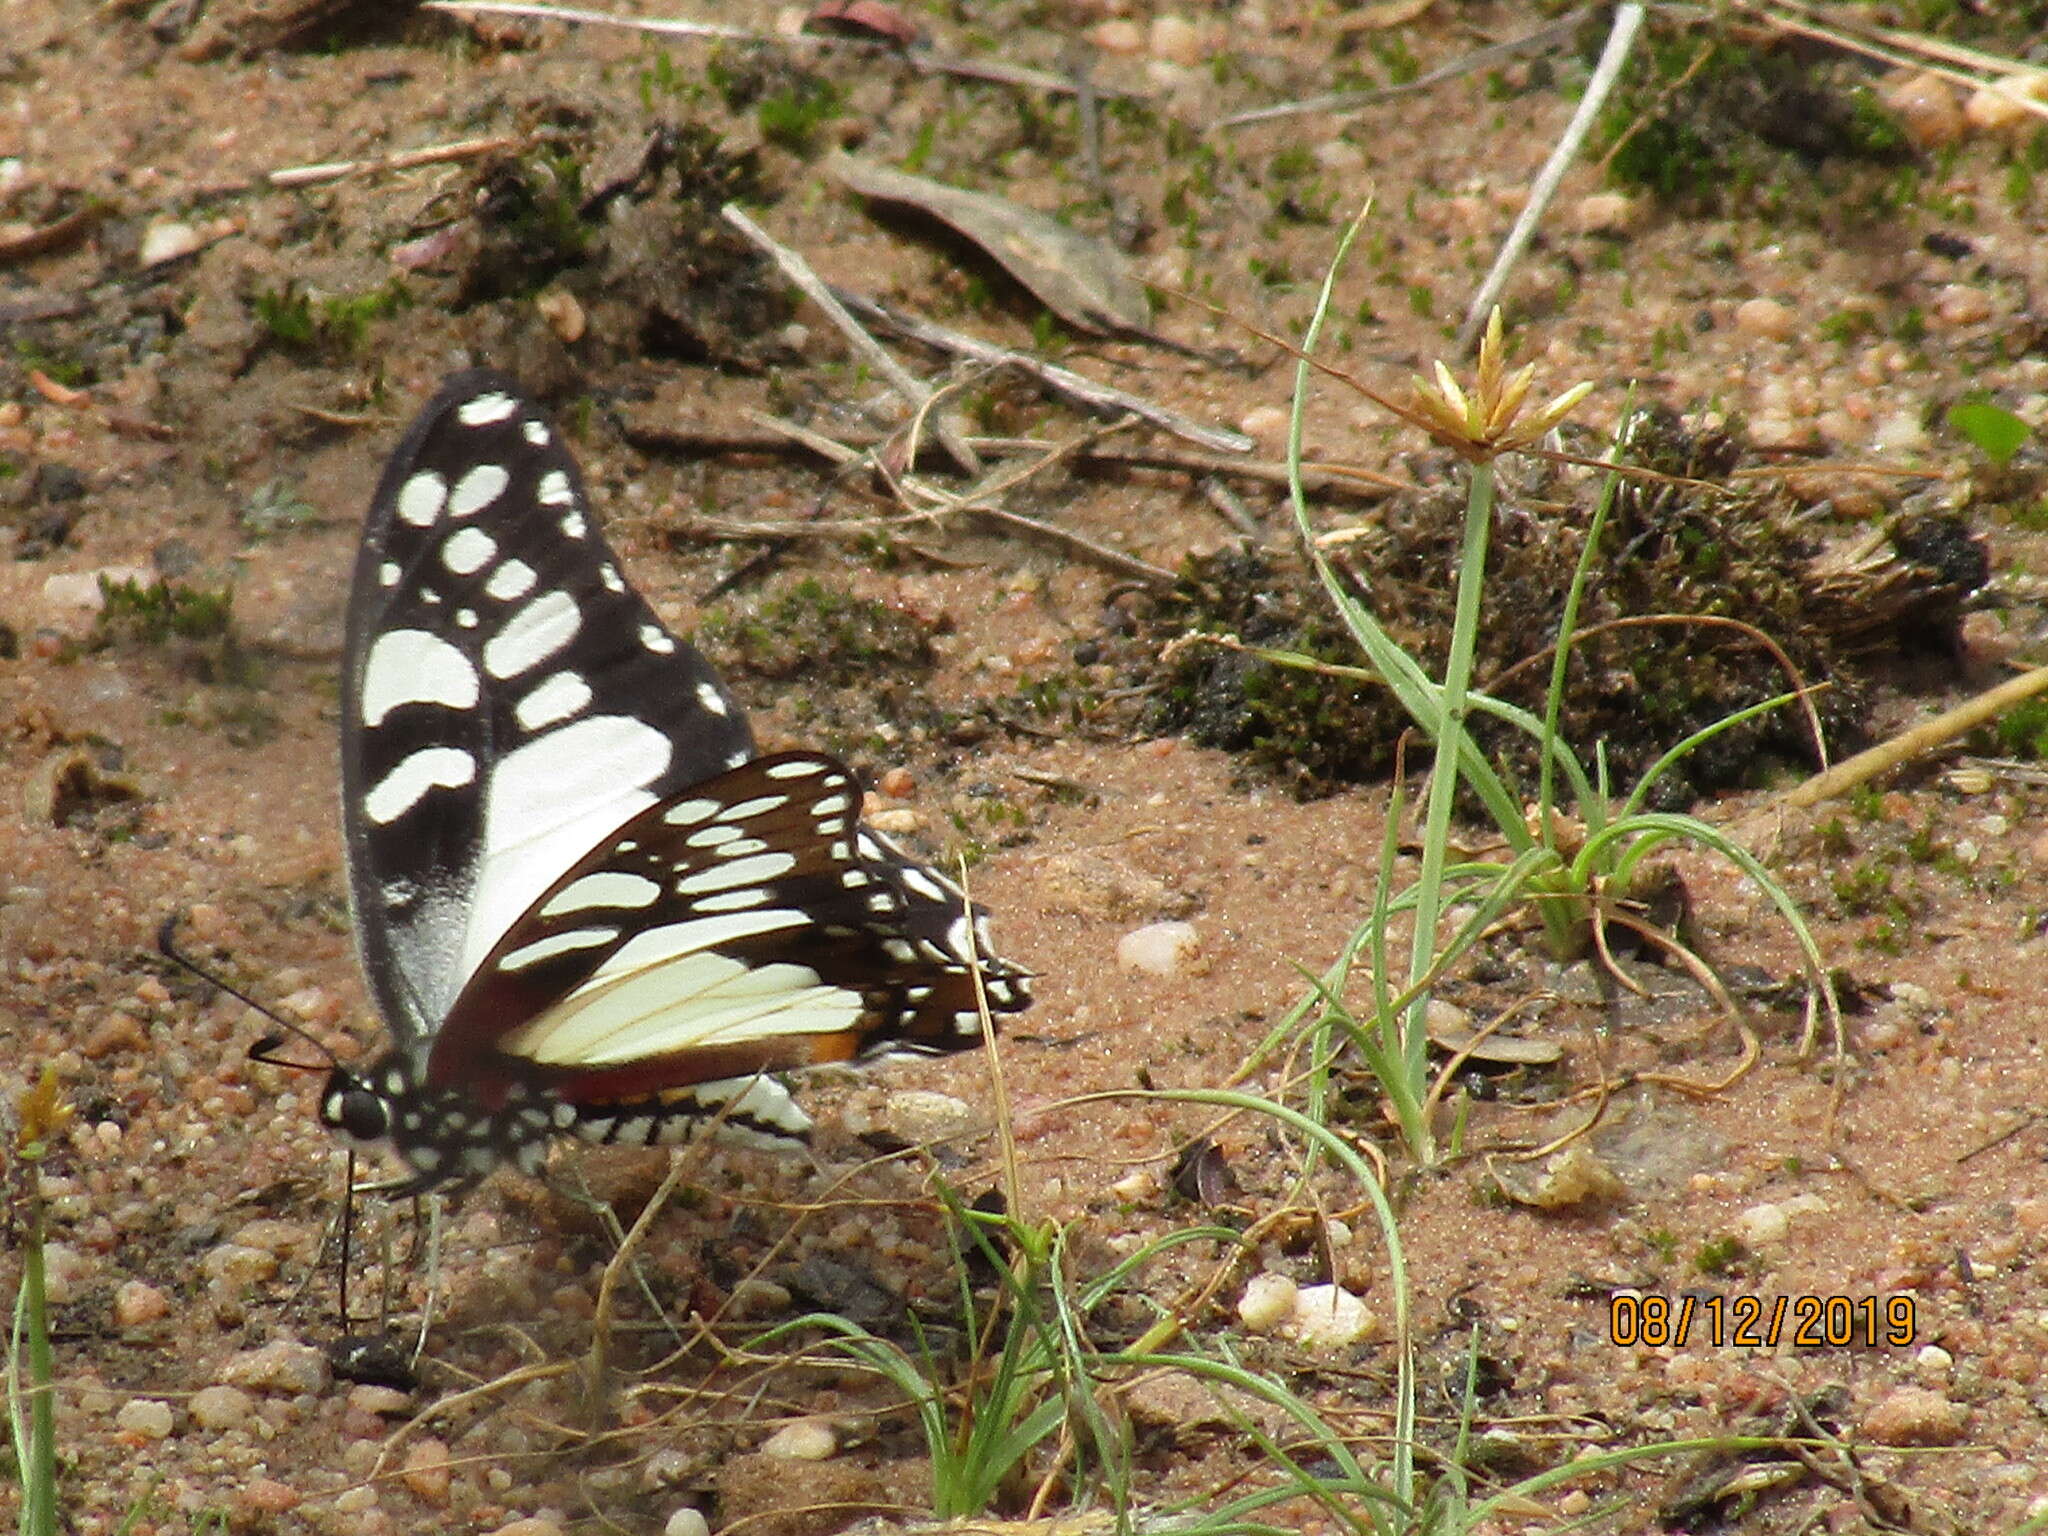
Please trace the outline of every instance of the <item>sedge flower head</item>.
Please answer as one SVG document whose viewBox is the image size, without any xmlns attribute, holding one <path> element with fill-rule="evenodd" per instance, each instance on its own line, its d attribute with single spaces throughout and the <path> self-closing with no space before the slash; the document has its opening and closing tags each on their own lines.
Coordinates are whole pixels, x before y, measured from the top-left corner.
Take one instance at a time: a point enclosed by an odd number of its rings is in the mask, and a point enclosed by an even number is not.
<svg viewBox="0 0 2048 1536">
<path fill-rule="evenodd" d="M 1469 392 L 1460 386 L 1442 360 L 1434 364 L 1434 382 L 1412 379 L 1413 407 L 1423 424 L 1438 440 L 1470 460 L 1480 462 L 1535 443 L 1562 421 L 1593 390 L 1590 381 L 1577 384 L 1534 411 L 1523 411 L 1536 371 L 1531 363 L 1510 376 L 1505 372 L 1502 315 L 1497 306 L 1492 312 L 1480 346 L 1475 379 Z"/>
</svg>

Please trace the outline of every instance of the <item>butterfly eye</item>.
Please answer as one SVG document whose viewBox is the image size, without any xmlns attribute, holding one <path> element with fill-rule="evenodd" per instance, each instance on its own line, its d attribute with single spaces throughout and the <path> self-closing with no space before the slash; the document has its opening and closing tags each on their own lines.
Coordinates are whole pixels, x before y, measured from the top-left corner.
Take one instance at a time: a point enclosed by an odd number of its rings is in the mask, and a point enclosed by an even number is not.
<svg viewBox="0 0 2048 1536">
<path fill-rule="evenodd" d="M 358 1141 L 374 1141 L 386 1136 L 389 1128 L 388 1106 L 383 1098 L 350 1078 L 332 1084 L 323 1099 L 321 1118 L 326 1125 Z"/>
</svg>

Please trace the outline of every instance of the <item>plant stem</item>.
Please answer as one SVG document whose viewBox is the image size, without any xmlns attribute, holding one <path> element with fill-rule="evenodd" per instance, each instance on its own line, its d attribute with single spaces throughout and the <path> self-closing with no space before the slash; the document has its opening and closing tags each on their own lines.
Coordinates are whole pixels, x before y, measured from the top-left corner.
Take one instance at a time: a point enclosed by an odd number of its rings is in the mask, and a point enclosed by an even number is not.
<svg viewBox="0 0 2048 1536">
<path fill-rule="evenodd" d="M 1480 460 L 1471 469 L 1452 635 L 1439 702 L 1433 767 L 1416 892 L 1410 970 L 1411 986 L 1427 975 L 1435 962 L 1444 868 L 1465 740 L 1467 696 L 1472 673 L 1494 499 L 1494 472 L 1491 460 Z M 1426 1014 L 1430 993 L 1424 990 L 1411 1003 L 1402 1032 L 1401 1049 L 1412 1082 L 1422 1081 L 1427 1047 Z M 1424 1104 L 1397 1104 L 1409 1144 L 1425 1164 L 1436 1160 Z"/>
</svg>

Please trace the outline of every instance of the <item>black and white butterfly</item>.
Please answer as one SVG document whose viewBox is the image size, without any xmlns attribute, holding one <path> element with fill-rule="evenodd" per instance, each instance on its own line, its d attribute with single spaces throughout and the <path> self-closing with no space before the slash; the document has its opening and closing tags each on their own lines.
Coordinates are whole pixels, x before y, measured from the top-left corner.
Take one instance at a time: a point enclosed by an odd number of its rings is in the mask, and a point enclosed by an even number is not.
<svg viewBox="0 0 2048 1536">
<path fill-rule="evenodd" d="M 994 955 L 984 922 L 955 885 L 859 824 L 860 787 L 846 766 L 815 752 L 759 756 L 739 706 L 696 650 L 673 636 L 625 579 L 589 512 L 578 467 L 550 424 L 507 377 L 481 369 L 451 376 L 405 435 L 384 471 L 366 522 L 350 593 L 341 705 L 343 816 L 360 957 L 394 1044 L 365 1071 L 333 1070 L 321 1099 L 322 1120 L 357 1140 L 389 1142 L 411 1172 L 404 1191 L 475 1180 L 503 1161 L 534 1170 L 555 1134 L 639 1145 L 680 1140 L 707 1121 L 773 1143 L 799 1142 L 811 1123 L 773 1074 L 816 1064 L 960 1050 L 981 1040 L 973 971 L 996 1014 L 1028 1006 L 1027 973 Z"/>
</svg>

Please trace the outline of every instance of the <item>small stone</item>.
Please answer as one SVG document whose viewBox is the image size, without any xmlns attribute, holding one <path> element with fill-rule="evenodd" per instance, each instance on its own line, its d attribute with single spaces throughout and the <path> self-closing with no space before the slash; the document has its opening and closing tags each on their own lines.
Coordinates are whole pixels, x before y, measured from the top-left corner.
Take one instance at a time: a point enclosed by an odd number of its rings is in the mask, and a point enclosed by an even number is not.
<svg viewBox="0 0 2048 1536">
<path fill-rule="evenodd" d="M 1914 1357 L 1913 1368 L 1915 1377 L 1925 1388 L 1936 1389 L 1947 1385 L 1952 1378 L 1954 1369 L 1954 1358 L 1950 1351 L 1937 1345 L 1930 1344 L 1920 1349 Z"/>
<path fill-rule="evenodd" d="M 1247 1331 L 1257 1334 L 1269 1333 L 1288 1321 L 1296 1311 L 1299 1288 L 1291 1278 L 1281 1274 L 1266 1272 L 1253 1277 L 1247 1284 L 1237 1303 L 1238 1317 Z"/>
<path fill-rule="evenodd" d="M 274 1253 L 233 1243 L 217 1245 L 200 1259 L 200 1271 L 210 1280 L 234 1290 L 245 1290 L 272 1278 L 278 1270 L 278 1259 Z"/>
<path fill-rule="evenodd" d="M 1734 316 L 1735 329 L 1742 334 L 1777 341 L 1789 340 L 1797 326 L 1797 315 L 1791 308 L 1772 299 L 1758 297 L 1746 300 L 1737 306 Z"/>
<path fill-rule="evenodd" d="M 49 1242 L 44 1246 L 45 1288 L 46 1300 L 52 1305 L 67 1305 L 77 1300 L 84 1285 L 92 1276 L 95 1266 L 86 1254 L 68 1243 Z"/>
<path fill-rule="evenodd" d="M 1332 1284 L 1299 1288 L 1287 1330 L 1295 1340 L 1307 1348 L 1333 1350 L 1375 1338 L 1380 1330 L 1380 1322 L 1359 1296 Z"/>
<path fill-rule="evenodd" d="M 436 1438 L 428 1437 L 416 1441 L 408 1448 L 401 1476 L 409 1489 L 423 1502 L 436 1508 L 447 1504 L 451 1484 L 450 1453 L 447 1444 Z"/>
<path fill-rule="evenodd" d="M 686 1506 L 675 1511 L 663 1526 L 663 1536 L 709 1536 L 710 1526 L 704 1514 L 694 1507 Z"/>
<path fill-rule="evenodd" d="M 535 307 L 549 327 L 564 344 L 573 344 L 582 338 L 587 328 L 586 313 L 575 295 L 565 289 L 550 289 L 535 298 Z"/>
<path fill-rule="evenodd" d="M 1135 55 L 1143 51 L 1146 45 L 1146 33 L 1136 21 L 1119 18 L 1101 23 L 1086 34 L 1088 40 L 1097 48 L 1104 52 L 1127 56 Z"/>
<path fill-rule="evenodd" d="M 2030 132 L 2043 122 L 2041 115 L 2022 104 L 2025 100 L 2048 101 L 2048 72 L 2020 71 L 2006 76 L 1975 92 L 1964 105 L 1964 116 L 1970 127 L 1980 132 L 2020 135 Z"/>
<path fill-rule="evenodd" d="M 1627 1197 L 1627 1184 L 1597 1155 L 1580 1142 L 1551 1157 L 1539 1172 L 1503 1161 L 1490 1169 L 1494 1182 L 1506 1196 L 1518 1203 L 1545 1210 L 1560 1210 L 1578 1206 L 1618 1202 Z"/>
<path fill-rule="evenodd" d="M 1048 911 L 1101 919 L 1118 919 L 1163 915 L 1173 909 L 1173 893 L 1164 881 L 1102 852 L 1081 851 L 1048 855 L 1039 865 L 1039 900 Z"/>
<path fill-rule="evenodd" d="M 254 1397 L 238 1388 L 216 1384 L 197 1390 L 188 1401 L 188 1410 L 195 1424 L 207 1430 L 220 1431 L 238 1428 L 245 1425 L 256 1407 Z"/>
<path fill-rule="evenodd" d="M 45 579 L 42 588 L 43 603 L 52 615 L 97 615 L 104 606 L 103 581 L 114 586 L 131 581 L 143 588 L 155 582 L 153 573 L 141 567 L 125 566 L 107 566 L 89 571 L 54 574 Z"/>
<path fill-rule="evenodd" d="M 1921 1387 L 1896 1389 L 1870 1410 L 1861 1423 L 1862 1436 L 1884 1446 L 1932 1446 L 1953 1444 L 1962 1439 L 1968 1414 L 1966 1406 L 1952 1401 L 1940 1392 Z"/>
<path fill-rule="evenodd" d="M 907 1145 L 925 1145 L 971 1134 L 981 1128 L 982 1116 L 972 1105 L 957 1097 L 933 1090 L 907 1089 L 889 1092 L 881 1108 L 879 1119 L 882 1125 Z"/>
<path fill-rule="evenodd" d="M 1783 1241 L 1790 1233 L 1790 1220 L 1784 1209 L 1779 1205 L 1766 1203 L 1752 1206 L 1740 1213 L 1734 1224 L 1734 1234 L 1745 1246 L 1753 1248 Z"/>
<path fill-rule="evenodd" d="M 1149 1201 L 1161 1191 L 1158 1176 L 1150 1170 L 1142 1168 L 1111 1183 L 1108 1191 L 1121 1202 L 1128 1204 L 1137 1204 Z"/>
<path fill-rule="evenodd" d="M 272 1516 L 289 1512 L 297 1507 L 303 1500 L 303 1495 L 290 1485 L 270 1478 L 259 1477 L 249 1481 L 240 1488 L 236 1496 L 238 1507 L 252 1516 Z"/>
<path fill-rule="evenodd" d="M 1194 23 L 1182 16 L 1167 14 L 1155 17 L 1151 24 L 1149 36 L 1149 50 L 1154 57 L 1185 68 L 1192 68 L 1203 62 L 1204 50 L 1200 33 Z"/>
<path fill-rule="evenodd" d="M 160 1319 L 170 1312 L 170 1300 L 164 1292 L 140 1280 L 131 1279 L 123 1283 L 116 1291 L 113 1306 L 114 1319 L 117 1326 L 123 1328 L 135 1327 Z"/>
<path fill-rule="evenodd" d="M 795 1421 L 775 1431 L 760 1447 L 764 1455 L 785 1460 L 822 1461 L 832 1458 L 839 1448 L 837 1433 L 829 1422 L 814 1417 Z"/>
<path fill-rule="evenodd" d="M 351 1410 L 379 1417 L 392 1417 L 402 1415 L 411 1410 L 413 1403 L 411 1394 L 392 1387 L 369 1384 L 360 1384 L 351 1388 L 346 1403 Z"/>
<path fill-rule="evenodd" d="M 1897 454 L 1923 453 L 1932 441 L 1918 411 L 1908 408 L 1893 413 L 1875 422 L 1871 434 L 1871 446 L 1879 452 Z"/>
<path fill-rule="evenodd" d="M 206 239 L 197 228 L 181 221 L 170 219 L 157 219 L 148 224 L 139 242 L 138 264 L 145 269 L 191 254 L 202 248 Z"/>
<path fill-rule="evenodd" d="M 1572 222 L 1580 232 L 1590 234 L 1624 234 L 1634 227 L 1638 214 L 1638 203 L 1624 194 L 1612 192 L 1599 192 L 1582 197 L 1572 208 Z"/>
<path fill-rule="evenodd" d="M 563 1536 L 563 1528 L 559 1522 L 545 1516 L 534 1516 L 515 1520 L 488 1534 L 488 1536 Z"/>
<path fill-rule="evenodd" d="M 296 1394 L 320 1394 L 331 1383 L 331 1369 L 320 1349 L 288 1340 L 281 1340 L 230 1357 L 219 1375 L 224 1382 L 257 1390 Z"/>
<path fill-rule="evenodd" d="M 299 1223 L 269 1218 L 264 1218 L 245 1223 L 232 1234 L 230 1240 L 234 1245 L 261 1250 L 278 1257 L 311 1257 L 319 1236 L 318 1232 Z"/>
<path fill-rule="evenodd" d="M 125 1403 L 115 1414 L 115 1426 L 124 1433 L 152 1441 L 166 1439 L 174 1428 L 174 1413 L 169 1404 L 156 1399 L 137 1398 Z"/>
<path fill-rule="evenodd" d="M 875 830 L 891 836 L 911 834 L 919 831 L 924 827 L 926 820 L 923 812 L 906 807 L 878 810 L 864 816 L 866 823 Z"/>
<path fill-rule="evenodd" d="M 1326 172 L 1338 175 L 1347 175 L 1363 169 L 1369 161 L 1364 149 L 1346 139 L 1338 138 L 1326 141 L 1316 146 L 1312 153 L 1319 167 Z"/>
<path fill-rule="evenodd" d="M 1921 73 L 1913 76 L 1891 89 L 1885 96 L 1885 105 L 1899 118 L 1908 138 L 1921 150 L 1939 149 L 1962 139 L 1968 123 L 1957 102 L 1955 90 L 1943 79 L 1931 73 Z"/>
<path fill-rule="evenodd" d="M 917 781 L 914 774 L 904 767 L 898 766 L 887 770 L 881 775 L 876 787 L 879 793 L 889 798 L 902 800 L 914 798 L 917 792 Z"/>
<path fill-rule="evenodd" d="M 1240 431 L 1269 445 L 1277 445 L 1284 441 L 1290 427 L 1291 413 L 1287 408 L 1271 404 L 1257 406 L 1247 411 L 1239 421 Z"/>
<path fill-rule="evenodd" d="M 1116 956 L 1119 967 L 1167 977 L 1180 971 L 1199 950 L 1199 935 L 1192 924 L 1181 920 L 1149 924 L 1126 933 L 1118 940 Z"/>
<path fill-rule="evenodd" d="M 1981 323 L 1993 315 L 1993 305 L 1990 295 L 1982 288 L 1965 284 L 1952 284 L 1944 287 L 1935 296 L 1933 310 L 1937 318 L 1949 325 L 1965 325 Z"/>
</svg>

